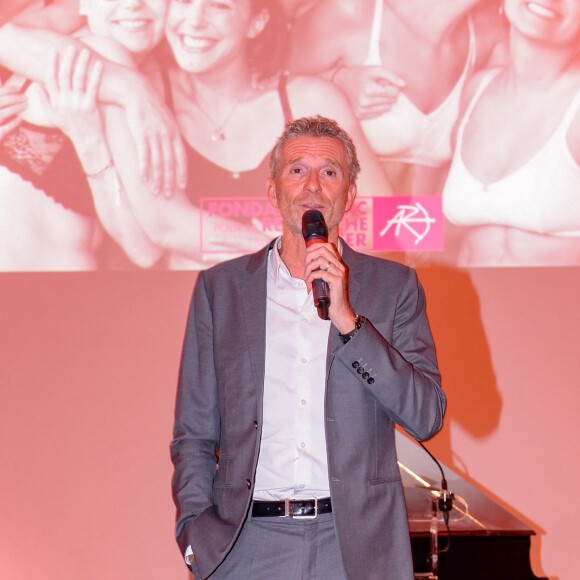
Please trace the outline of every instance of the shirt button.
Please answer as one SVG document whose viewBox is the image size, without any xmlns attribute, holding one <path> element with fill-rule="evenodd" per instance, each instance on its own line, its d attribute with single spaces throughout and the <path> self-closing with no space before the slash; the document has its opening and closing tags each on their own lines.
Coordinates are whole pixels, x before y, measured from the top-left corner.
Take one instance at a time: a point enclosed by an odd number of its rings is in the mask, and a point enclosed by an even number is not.
<svg viewBox="0 0 580 580">
<path fill-rule="evenodd" d="M 305 442 L 301 442 L 300 445 L 300 447 L 304 449 L 306 447 L 306 443 Z"/>
<path fill-rule="evenodd" d="M 301 361 L 302 364 L 305 364 L 309 361 L 305 358 L 302 358 Z"/>
<path fill-rule="evenodd" d="M 303 400 L 302 398 L 301 403 L 303 406 L 307 404 L 307 402 L 304 398 Z"/>
<path fill-rule="evenodd" d="M 305 317 L 303 319 L 302 317 L 302 321 L 304 324 L 308 324 L 309 323 L 309 319 Z"/>
</svg>

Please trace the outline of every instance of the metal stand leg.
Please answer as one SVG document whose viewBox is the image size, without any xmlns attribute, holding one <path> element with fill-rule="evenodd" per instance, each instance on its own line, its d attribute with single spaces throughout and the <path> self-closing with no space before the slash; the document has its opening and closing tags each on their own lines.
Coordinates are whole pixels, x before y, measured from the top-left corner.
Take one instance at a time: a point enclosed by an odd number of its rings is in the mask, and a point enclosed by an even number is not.
<svg viewBox="0 0 580 580">
<path fill-rule="evenodd" d="M 438 580 L 438 498 L 434 497 L 432 499 L 432 515 L 430 525 L 430 571 L 422 573 L 414 573 L 414 580 Z"/>
</svg>

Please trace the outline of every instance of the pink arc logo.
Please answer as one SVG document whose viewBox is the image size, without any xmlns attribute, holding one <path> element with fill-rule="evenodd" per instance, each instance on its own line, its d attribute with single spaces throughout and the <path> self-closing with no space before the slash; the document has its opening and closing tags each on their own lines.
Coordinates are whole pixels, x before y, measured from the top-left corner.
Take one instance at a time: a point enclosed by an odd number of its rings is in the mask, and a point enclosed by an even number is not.
<svg viewBox="0 0 580 580">
<path fill-rule="evenodd" d="M 402 196 L 374 198 L 373 205 L 374 228 L 373 233 L 373 246 L 375 251 L 440 251 L 444 249 L 444 221 L 442 211 L 442 201 L 441 196 Z"/>
</svg>

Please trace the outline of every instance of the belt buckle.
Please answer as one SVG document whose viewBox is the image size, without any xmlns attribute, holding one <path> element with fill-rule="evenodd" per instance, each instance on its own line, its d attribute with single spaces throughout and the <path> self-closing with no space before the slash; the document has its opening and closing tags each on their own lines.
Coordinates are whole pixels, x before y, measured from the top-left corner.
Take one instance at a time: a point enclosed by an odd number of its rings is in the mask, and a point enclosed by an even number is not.
<svg viewBox="0 0 580 580">
<path fill-rule="evenodd" d="M 312 500 L 308 499 L 303 501 L 314 501 L 314 515 L 295 515 L 291 514 L 290 509 L 290 500 L 285 500 L 286 502 L 285 509 L 288 516 L 294 519 L 298 519 L 309 520 L 316 519 L 318 516 L 318 498 L 312 498 Z"/>
</svg>

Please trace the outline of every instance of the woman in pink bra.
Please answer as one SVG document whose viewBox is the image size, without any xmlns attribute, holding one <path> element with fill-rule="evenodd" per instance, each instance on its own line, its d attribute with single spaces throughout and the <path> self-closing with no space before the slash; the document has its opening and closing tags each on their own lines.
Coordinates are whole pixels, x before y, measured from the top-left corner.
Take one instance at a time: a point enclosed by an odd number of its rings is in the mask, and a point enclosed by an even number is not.
<svg viewBox="0 0 580 580">
<path fill-rule="evenodd" d="M 419 0 L 321 0 L 295 24 L 292 31 L 290 56 L 288 66 L 291 71 L 320 74 L 332 79 L 347 95 L 372 148 L 382 161 L 397 194 L 438 194 L 451 156 L 451 132 L 459 111 L 460 94 L 466 80 L 476 68 L 486 62 L 499 31 L 496 3 L 477 0 L 447 0 L 443 2 Z"/>
<path fill-rule="evenodd" d="M 578 47 L 580 39 L 580 3 L 576 0 L 554 1 L 505 0 L 505 16 L 510 24 L 509 63 L 503 67 L 484 71 L 472 79 L 464 95 L 464 113 L 458 128 L 455 153 L 443 194 L 444 213 L 451 223 L 467 228 L 459 252 L 459 264 L 463 266 L 523 266 L 580 264 L 580 61 Z"/>
</svg>

